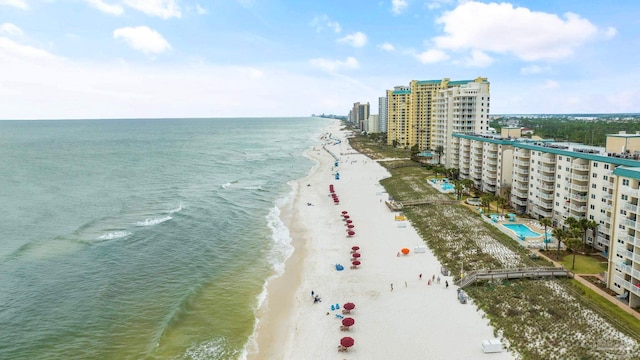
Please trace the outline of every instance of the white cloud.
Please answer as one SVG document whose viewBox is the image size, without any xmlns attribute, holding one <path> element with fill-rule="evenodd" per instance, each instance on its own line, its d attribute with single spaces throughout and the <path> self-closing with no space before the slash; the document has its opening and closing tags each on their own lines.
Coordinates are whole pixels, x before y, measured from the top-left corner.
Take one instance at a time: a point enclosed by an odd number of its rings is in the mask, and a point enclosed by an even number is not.
<svg viewBox="0 0 640 360">
<path fill-rule="evenodd" d="M 528 66 L 520 68 L 520 73 L 524 75 L 537 74 L 548 72 L 551 70 L 551 66 L 541 66 L 534 64 Z"/>
<path fill-rule="evenodd" d="M 85 0 L 86 2 L 95 8 L 103 12 L 110 14 L 117 15 L 121 15 L 124 11 L 124 10 L 121 5 L 115 4 L 108 4 L 101 0 Z"/>
<path fill-rule="evenodd" d="M 5 66 L 0 66 L 0 68 L 9 68 L 4 61 L 18 61 L 41 60 L 50 60 L 58 58 L 47 51 L 34 47 L 22 44 L 5 37 L 0 37 L 0 60 L 5 60 L 0 62 Z"/>
<path fill-rule="evenodd" d="M 114 30 L 113 35 L 114 39 L 122 39 L 126 42 L 133 48 L 147 54 L 152 53 L 161 53 L 172 48 L 165 38 L 159 33 L 145 26 L 139 26 L 137 27 L 125 27 Z"/>
<path fill-rule="evenodd" d="M 494 60 L 490 56 L 483 52 L 475 49 L 471 51 L 470 55 L 464 59 L 462 64 L 467 67 L 477 67 L 481 68 L 486 67 L 492 64 Z"/>
<path fill-rule="evenodd" d="M 559 83 L 557 81 L 551 80 L 546 80 L 544 84 L 539 87 L 541 89 L 553 89 L 559 87 Z"/>
<path fill-rule="evenodd" d="M 379 45 L 378 46 L 379 49 L 386 51 L 391 52 L 395 51 L 395 48 L 393 44 L 386 42 Z"/>
<path fill-rule="evenodd" d="M 23 32 L 20 28 L 15 25 L 11 23 L 3 23 L 1 24 L 0 25 L 0 33 L 3 33 L 14 36 L 22 35 L 24 33 Z"/>
<path fill-rule="evenodd" d="M 444 61 L 449 59 L 449 57 L 444 51 L 437 49 L 430 49 L 414 56 L 421 62 L 425 64 L 429 64 Z"/>
<path fill-rule="evenodd" d="M 206 14 L 209 12 L 199 4 L 196 4 L 195 9 L 197 13 L 197 14 L 202 15 Z"/>
<path fill-rule="evenodd" d="M 324 31 L 325 27 L 330 29 L 336 33 L 340 33 L 342 30 L 341 25 L 336 21 L 331 20 L 326 14 L 321 16 L 317 16 L 311 21 L 310 25 L 315 28 L 317 32 Z"/>
<path fill-rule="evenodd" d="M 402 13 L 408 6 L 408 4 L 406 0 L 392 0 L 392 11 L 393 13 L 398 15 Z"/>
<path fill-rule="evenodd" d="M 350 45 L 354 47 L 363 47 L 367 42 L 367 35 L 361 32 L 355 32 L 337 40 L 337 42 L 342 43 L 344 43 Z"/>
<path fill-rule="evenodd" d="M 181 10 L 176 0 L 124 0 L 125 4 L 148 15 L 152 16 L 156 16 L 164 19 L 168 19 L 174 17 L 180 18 L 182 14 L 181 15 Z"/>
<path fill-rule="evenodd" d="M 432 1 L 428 1 L 425 5 L 426 5 L 427 9 L 432 10 L 438 9 L 445 5 L 447 5 L 456 0 L 430 0 Z"/>
<path fill-rule="evenodd" d="M 0 5 L 3 5 L 15 7 L 24 10 L 28 9 L 28 4 L 23 0 L 0 0 Z"/>
<path fill-rule="evenodd" d="M 492 52 L 502 54 L 512 54 L 525 61 L 552 60 L 564 58 L 573 54 L 574 50 L 584 43 L 595 38 L 599 31 L 591 22 L 573 13 L 566 13 L 562 19 L 555 14 L 533 11 L 523 7 L 515 7 L 507 3 L 491 3 L 487 4 L 473 1 L 463 3 L 453 10 L 445 14 L 436 21 L 444 26 L 445 35 L 434 38 L 434 43 L 438 48 L 452 50 L 462 50 L 475 49 L 485 52 Z"/>
<path fill-rule="evenodd" d="M 318 58 L 312 59 L 308 62 L 313 66 L 329 72 L 333 72 L 344 69 L 355 69 L 359 68 L 359 64 L 357 60 L 353 57 L 348 57 L 345 61 L 337 60 L 331 60 L 322 58 Z"/>
</svg>

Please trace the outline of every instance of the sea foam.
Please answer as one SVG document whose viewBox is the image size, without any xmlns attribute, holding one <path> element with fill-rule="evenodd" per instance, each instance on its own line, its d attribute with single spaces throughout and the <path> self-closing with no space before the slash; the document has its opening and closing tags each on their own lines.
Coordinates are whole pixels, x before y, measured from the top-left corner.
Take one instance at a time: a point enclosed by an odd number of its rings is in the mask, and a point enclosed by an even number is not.
<svg viewBox="0 0 640 360">
<path fill-rule="evenodd" d="M 173 219 L 173 217 L 169 216 L 163 216 L 165 217 L 152 218 L 148 218 L 143 221 L 140 221 L 135 224 L 138 226 L 153 226 L 164 222 Z"/>
<path fill-rule="evenodd" d="M 126 237 L 132 235 L 132 233 L 127 231 L 122 230 L 120 231 L 115 231 L 109 232 L 98 237 L 98 240 L 112 240 Z"/>
</svg>

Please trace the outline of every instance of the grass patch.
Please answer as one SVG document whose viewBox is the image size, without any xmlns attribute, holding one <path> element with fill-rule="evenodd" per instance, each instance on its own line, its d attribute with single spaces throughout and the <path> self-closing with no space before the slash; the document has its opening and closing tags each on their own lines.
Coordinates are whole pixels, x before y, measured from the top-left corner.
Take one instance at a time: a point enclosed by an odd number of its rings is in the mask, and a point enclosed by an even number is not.
<svg viewBox="0 0 640 360">
<path fill-rule="evenodd" d="M 607 266 L 599 261 L 593 257 L 577 254 L 575 258 L 575 268 L 572 269 L 573 255 L 568 255 L 564 256 L 562 263 L 566 269 L 569 269 L 573 272 L 577 274 L 598 274 L 607 271 Z"/>
</svg>

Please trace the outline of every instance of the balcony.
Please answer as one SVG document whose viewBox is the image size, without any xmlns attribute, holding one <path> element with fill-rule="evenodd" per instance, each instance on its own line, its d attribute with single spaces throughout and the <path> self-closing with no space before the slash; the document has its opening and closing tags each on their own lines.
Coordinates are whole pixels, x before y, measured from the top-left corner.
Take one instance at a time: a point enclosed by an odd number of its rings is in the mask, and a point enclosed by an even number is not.
<svg viewBox="0 0 640 360">
<path fill-rule="evenodd" d="M 519 159 L 515 161 L 515 165 L 524 167 L 528 167 L 530 163 L 528 159 Z"/>
<path fill-rule="evenodd" d="M 516 174 L 526 175 L 524 176 L 527 177 L 528 177 L 529 172 L 528 168 L 524 168 L 516 167 L 514 170 Z"/>
<path fill-rule="evenodd" d="M 573 172 L 572 177 L 573 180 L 582 181 L 588 182 L 589 180 L 589 176 L 583 175 L 579 175 L 574 173 Z"/>
<path fill-rule="evenodd" d="M 545 193 L 541 193 L 540 192 L 539 197 L 546 200 L 552 200 L 554 199 L 554 195 L 553 194 Z"/>
<path fill-rule="evenodd" d="M 544 181 L 551 182 L 555 182 L 555 178 L 553 176 L 549 176 L 541 175 L 539 178 Z"/>
<path fill-rule="evenodd" d="M 544 184 L 538 187 L 539 190 L 549 191 L 553 191 L 555 190 L 553 186 L 552 185 L 548 185 Z"/>
<path fill-rule="evenodd" d="M 589 170 L 589 165 L 587 164 L 578 164 L 574 163 L 573 165 L 572 163 L 572 169 L 576 170 L 587 171 Z"/>
<path fill-rule="evenodd" d="M 635 229 L 636 225 L 636 221 L 632 219 L 624 219 L 623 223 L 624 225 L 633 229 Z"/>
<path fill-rule="evenodd" d="M 624 203 L 623 208 L 623 209 L 636 213 L 638 212 L 638 205 L 634 205 L 630 203 Z"/>
<path fill-rule="evenodd" d="M 484 183 L 495 187 L 497 184 L 496 179 L 494 178 L 488 178 L 486 177 L 482 179 Z"/>
<path fill-rule="evenodd" d="M 527 184 L 522 182 L 517 182 L 513 184 L 514 188 L 514 189 L 522 191 L 526 195 L 523 197 L 527 197 L 528 191 L 529 188 Z"/>
<path fill-rule="evenodd" d="M 588 186 L 578 185 L 574 183 L 571 184 L 571 189 L 576 191 L 583 192 L 587 192 L 588 190 Z"/>
<path fill-rule="evenodd" d="M 638 189 L 633 189 L 629 187 L 623 186 L 622 186 L 621 190 L 622 194 L 624 194 L 632 197 L 636 197 L 636 198 L 640 197 L 640 190 Z"/>
<path fill-rule="evenodd" d="M 572 194 L 571 193 L 570 197 L 573 201 L 574 200 L 582 202 L 586 202 L 588 198 L 586 195 Z"/>
<path fill-rule="evenodd" d="M 586 212 L 586 206 L 574 204 L 575 203 L 571 203 L 569 207 L 572 210 L 578 212 L 582 212 L 582 213 Z"/>
<path fill-rule="evenodd" d="M 545 164 L 556 164 L 556 161 L 555 157 L 542 157 L 541 162 Z"/>
<path fill-rule="evenodd" d="M 554 167 L 540 166 L 539 167 L 540 171 L 550 173 L 555 173 L 555 169 Z"/>
<path fill-rule="evenodd" d="M 497 165 L 497 161 L 493 159 L 487 159 L 486 162 L 486 164 L 495 166 Z"/>
<path fill-rule="evenodd" d="M 526 199 L 528 196 L 528 194 L 525 188 L 524 192 L 522 189 L 514 188 L 512 190 L 512 194 L 518 197 Z"/>
<path fill-rule="evenodd" d="M 540 199 L 537 203 L 537 204 L 540 208 L 548 210 L 552 210 L 553 208 L 553 202 L 549 202 L 541 200 Z"/>
<path fill-rule="evenodd" d="M 522 200 L 517 198 L 512 198 L 511 202 L 518 205 L 523 206 L 527 206 L 527 202 L 526 200 Z"/>
<path fill-rule="evenodd" d="M 540 216 L 549 218 L 552 217 L 553 213 L 552 211 L 546 211 L 540 208 L 536 208 L 534 212 Z"/>
<path fill-rule="evenodd" d="M 621 247 L 617 247 L 616 253 L 619 255 L 623 256 L 631 260 L 631 258 L 632 260 L 634 255 L 633 252 L 627 250 Z"/>
</svg>

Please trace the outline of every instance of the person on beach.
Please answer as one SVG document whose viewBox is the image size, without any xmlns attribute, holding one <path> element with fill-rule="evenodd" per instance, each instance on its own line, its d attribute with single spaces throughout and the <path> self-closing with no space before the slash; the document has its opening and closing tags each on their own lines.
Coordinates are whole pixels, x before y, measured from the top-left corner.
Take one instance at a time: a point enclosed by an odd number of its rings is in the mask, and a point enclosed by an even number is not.
<svg viewBox="0 0 640 360">
<path fill-rule="evenodd" d="M 445 288 L 449 289 L 448 288 L 449 285 L 447 279 L 445 282 Z"/>
<path fill-rule="evenodd" d="M 441 279 L 440 278 L 438 275 L 437 280 L 437 284 L 440 284 Z"/>
<path fill-rule="evenodd" d="M 390 286 L 390 290 L 393 291 L 393 283 L 391 283 Z"/>
<path fill-rule="evenodd" d="M 419 278 L 421 281 L 422 277 L 422 273 L 419 274 Z"/>
<path fill-rule="evenodd" d="M 437 275 L 433 274 L 432 277 L 432 281 L 435 281 L 435 276 Z"/>
<path fill-rule="evenodd" d="M 315 294 L 313 290 L 311 290 L 311 295 L 313 298 Z"/>
<path fill-rule="evenodd" d="M 406 281 L 405 282 L 405 287 L 409 286 L 408 285 Z"/>
</svg>

